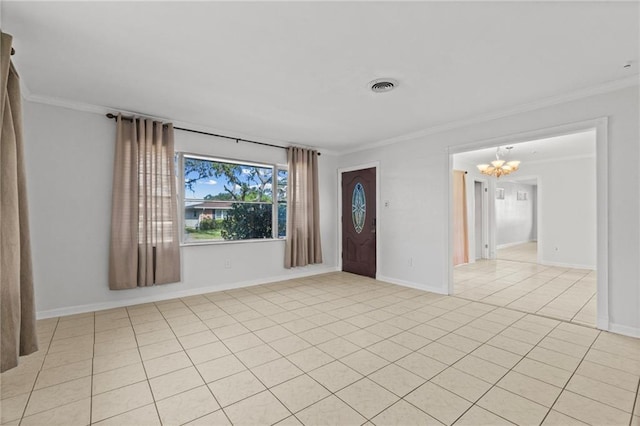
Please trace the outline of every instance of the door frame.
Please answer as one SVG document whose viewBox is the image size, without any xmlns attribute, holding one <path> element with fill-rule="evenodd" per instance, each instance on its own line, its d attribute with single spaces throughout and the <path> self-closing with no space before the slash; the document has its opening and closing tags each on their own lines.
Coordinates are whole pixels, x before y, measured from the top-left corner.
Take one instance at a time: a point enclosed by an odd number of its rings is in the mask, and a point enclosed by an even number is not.
<svg viewBox="0 0 640 426">
<path fill-rule="evenodd" d="M 453 203 L 453 182 L 452 175 L 454 154 L 502 145 L 507 145 L 522 142 L 559 136 L 595 129 L 596 133 L 596 201 L 597 251 L 596 262 L 597 284 L 596 290 L 597 302 L 596 328 L 603 330 L 610 330 L 609 303 L 609 289 L 608 272 L 609 258 L 608 199 L 608 117 L 604 116 L 599 118 L 566 124 L 482 140 L 456 146 L 447 146 L 444 182 L 448 182 L 448 189 L 445 200 L 448 207 L 446 219 L 448 228 L 448 254 L 445 258 L 444 275 L 447 279 L 447 294 L 453 295 L 453 223 L 452 219 Z"/>
<path fill-rule="evenodd" d="M 479 259 L 489 259 L 489 195 L 489 187 L 488 180 L 483 178 L 472 177 L 472 181 L 474 186 L 473 194 L 474 194 L 474 211 L 473 215 L 475 229 L 475 205 L 476 201 L 475 192 L 475 184 L 479 183 L 481 187 L 481 210 L 482 214 L 481 233 L 481 251 Z M 473 263 L 475 263 L 478 259 L 474 247 L 474 256 Z M 477 243 L 474 235 L 474 243 Z"/>
<path fill-rule="evenodd" d="M 380 161 L 366 163 L 337 169 L 337 239 L 338 243 L 337 260 L 337 269 L 342 272 L 342 183 L 342 176 L 344 173 L 371 168 L 375 168 L 376 196 L 376 280 L 380 275 L 380 224 L 381 222 L 380 217 L 381 213 L 380 206 Z"/>
</svg>

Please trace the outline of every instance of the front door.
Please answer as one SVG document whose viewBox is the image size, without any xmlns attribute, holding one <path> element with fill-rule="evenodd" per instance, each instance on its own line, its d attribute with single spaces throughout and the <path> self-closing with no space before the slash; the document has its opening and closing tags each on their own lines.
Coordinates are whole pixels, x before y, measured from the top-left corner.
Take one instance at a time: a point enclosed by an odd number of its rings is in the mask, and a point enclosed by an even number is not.
<svg viewBox="0 0 640 426">
<path fill-rule="evenodd" d="M 342 270 L 348 272 L 375 278 L 376 272 L 376 168 L 370 168 L 349 172 L 342 173 Z"/>
</svg>

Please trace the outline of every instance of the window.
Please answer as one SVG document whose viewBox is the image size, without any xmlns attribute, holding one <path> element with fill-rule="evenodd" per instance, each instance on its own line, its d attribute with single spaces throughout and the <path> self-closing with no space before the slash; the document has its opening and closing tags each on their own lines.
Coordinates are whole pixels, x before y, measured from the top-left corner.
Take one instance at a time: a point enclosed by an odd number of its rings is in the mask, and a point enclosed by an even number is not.
<svg viewBox="0 0 640 426">
<path fill-rule="evenodd" d="M 277 230 L 277 235 L 280 239 L 286 237 L 287 213 L 287 192 L 288 170 L 280 168 L 279 167 L 277 175 L 277 221 L 278 225 Z"/>
<path fill-rule="evenodd" d="M 234 162 L 227 160 L 185 154 L 181 154 L 182 174 L 184 181 L 184 206 L 183 243 L 217 241 L 284 238 L 286 234 L 286 187 L 288 174 L 286 168 L 272 165 Z M 274 177 L 276 188 L 274 192 Z"/>
</svg>

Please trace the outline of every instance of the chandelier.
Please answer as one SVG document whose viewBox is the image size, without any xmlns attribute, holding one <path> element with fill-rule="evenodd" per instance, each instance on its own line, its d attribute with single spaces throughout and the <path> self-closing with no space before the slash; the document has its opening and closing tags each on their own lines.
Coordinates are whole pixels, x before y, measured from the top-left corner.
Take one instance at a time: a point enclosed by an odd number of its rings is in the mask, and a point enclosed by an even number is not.
<svg viewBox="0 0 640 426">
<path fill-rule="evenodd" d="M 492 161 L 491 164 L 481 164 L 477 165 L 478 170 L 483 174 L 491 176 L 495 176 L 497 178 L 504 175 L 508 175 L 518 170 L 520 161 L 507 161 L 504 159 L 505 155 L 504 155 L 501 150 L 498 146 L 496 153 L 496 160 Z M 506 147 L 508 154 L 513 147 L 509 146 L 510 147 Z"/>
</svg>

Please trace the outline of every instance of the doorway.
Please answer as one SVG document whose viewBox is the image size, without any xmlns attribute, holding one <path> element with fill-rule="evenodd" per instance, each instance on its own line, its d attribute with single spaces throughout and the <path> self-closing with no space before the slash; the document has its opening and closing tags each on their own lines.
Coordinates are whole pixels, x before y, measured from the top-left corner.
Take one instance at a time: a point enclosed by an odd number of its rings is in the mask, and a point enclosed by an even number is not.
<svg viewBox="0 0 640 426">
<path fill-rule="evenodd" d="M 377 270 L 377 206 L 376 167 L 366 168 L 341 173 L 341 221 L 342 271 L 375 278 Z"/>
<path fill-rule="evenodd" d="M 545 244 L 538 244 L 538 176 L 527 176 L 514 179 L 507 179 L 497 184 L 504 195 L 501 199 L 495 198 L 495 223 L 496 245 L 496 259 L 537 264 L 545 263 L 538 254 L 538 248 Z M 551 212 L 547 212 L 549 217 L 556 217 Z M 572 167 L 572 161 L 568 161 L 568 167 Z M 593 199 L 595 205 L 595 194 L 591 194 Z"/>
<path fill-rule="evenodd" d="M 488 199 L 487 195 L 488 191 L 486 180 L 475 179 L 473 192 L 474 196 L 474 255 L 472 259 L 479 260 L 488 258 Z"/>
<path fill-rule="evenodd" d="M 464 298 L 604 329 L 608 329 L 607 252 L 606 202 L 606 148 L 606 119 L 602 119 L 485 141 L 450 152 L 449 165 L 451 169 L 468 170 L 472 185 L 469 191 L 469 199 L 480 191 L 474 181 L 481 175 L 476 165 L 486 163 L 503 146 L 515 145 L 514 153 L 522 163 L 517 175 L 493 177 L 488 180 L 489 228 L 487 260 L 474 255 L 475 264 L 461 265 L 454 269 L 450 259 L 449 292 Z M 527 210 L 527 215 L 504 221 L 504 232 L 496 230 L 501 207 L 507 210 Z M 473 215 L 479 205 L 469 203 L 469 223 L 473 226 L 480 223 Z M 480 237 L 476 229 L 469 233 L 470 239 Z M 450 244 L 453 239 L 453 226 L 450 218 Z M 473 249 L 481 248 L 474 242 L 468 241 Z M 450 176 L 450 191 L 453 186 Z"/>
</svg>

